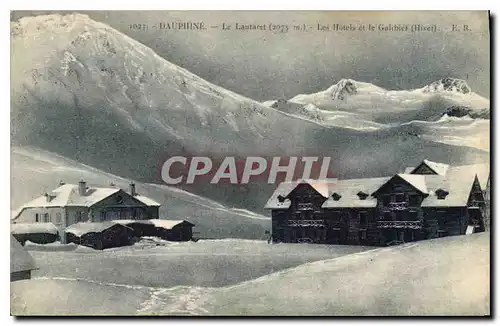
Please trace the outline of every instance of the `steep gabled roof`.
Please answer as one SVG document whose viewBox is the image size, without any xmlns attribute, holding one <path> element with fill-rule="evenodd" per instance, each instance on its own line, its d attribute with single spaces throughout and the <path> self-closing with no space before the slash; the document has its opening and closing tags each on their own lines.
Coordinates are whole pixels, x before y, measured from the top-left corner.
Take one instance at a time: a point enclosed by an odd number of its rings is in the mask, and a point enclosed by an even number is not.
<svg viewBox="0 0 500 326">
<path fill-rule="evenodd" d="M 161 206 L 161 204 L 148 197 L 140 195 L 137 195 L 133 197 L 135 198 L 141 202 L 148 206 Z"/>
<path fill-rule="evenodd" d="M 425 175 L 403 174 L 396 174 L 395 176 L 388 178 L 386 182 L 381 185 L 375 191 L 371 193 L 372 197 L 374 195 L 382 188 L 387 184 L 396 178 L 398 178 L 402 179 L 416 189 L 424 194 L 428 194 L 427 188 L 425 182 Z"/>
<path fill-rule="evenodd" d="M 267 202 L 264 208 L 269 209 L 285 209 L 289 208 L 290 204 L 290 199 L 285 199 L 282 203 L 278 199 L 279 196 L 286 197 L 300 184 L 308 184 L 326 199 L 331 195 L 331 188 L 330 184 L 335 184 L 338 179 L 312 180 L 314 179 L 299 179 L 299 180 L 288 182 L 284 182 L 280 183 L 271 196 Z"/>
<path fill-rule="evenodd" d="M 11 234 L 10 236 L 10 268 L 12 273 L 37 269 L 37 267 L 33 258 L 22 246 Z"/>
<path fill-rule="evenodd" d="M 426 165 L 437 174 L 442 176 L 446 175 L 446 173 L 449 167 L 449 165 L 447 164 L 435 162 L 425 159 L 424 159 L 422 163 Z"/>
</svg>

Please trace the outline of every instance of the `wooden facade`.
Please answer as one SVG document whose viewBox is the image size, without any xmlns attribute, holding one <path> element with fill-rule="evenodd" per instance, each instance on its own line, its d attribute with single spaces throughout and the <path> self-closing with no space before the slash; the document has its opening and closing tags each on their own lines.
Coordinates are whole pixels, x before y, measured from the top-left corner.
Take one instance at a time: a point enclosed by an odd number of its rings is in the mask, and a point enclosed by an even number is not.
<svg viewBox="0 0 500 326">
<path fill-rule="evenodd" d="M 89 232 L 79 235 L 81 234 L 76 235 L 70 232 L 66 233 L 67 242 L 77 244 L 93 248 L 99 250 L 130 245 L 134 243 L 135 239 L 134 230 L 129 227 L 119 224 L 115 224 L 99 232 Z"/>
<path fill-rule="evenodd" d="M 187 221 L 182 221 L 182 222 L 170 228 L 168 228 L 147 223 L 139 222 L 135 223 L 131 222 L 126 224 L 126 225 L 134 230 L 134 235 L 138 238 L 145 236 L 158 237 L 165 240 L 170 241 L 191 241 L 193 234 L 192 229 L 195 225 Z"/>
<path fill-rule="evenodd" d="M 481 189 L 477 175 L 468 185 L 468 189 L 457 189 L 458 186 L 450 185 L 449 180 L 442 178 L 426 166 L 419 166 L 409 175 L 396 175 L 390 178 L 369 195 L 359 191 L 359 197 L 343 207 L 325 207 L 325 202 L 336 196 L 341 197 L 346 191 L 335 192 L 336 184 L 330 184 L 331 189 L 327 197 L 315 188 L 312 182 L 298 182 L 291 192 L 279 195 L 282 206 L 276 205 L 271 208 L 272 225 L 271 236 L 272 242 L 337 244 L 354 245 L 383 246 L 434 238 L 465 234 L 469 232 L 483 232 L 489 227 L 489 189 Z M 430 183 L 435 175 L 437 180 L 446 180 L 446 189 L 427 190 L 424 182 L 427 175 Z M 465 194 L 464 200 L 459 205 L 455 201 L 448 205 L 446 199 L 449 192 L 460 192 Z M 372 198 L 373 207 L 366 201 Z M 427 198 L 433 195 L 432 202 Z M 352 192 L 357 189 L 348 189 Z"/>
</svg>

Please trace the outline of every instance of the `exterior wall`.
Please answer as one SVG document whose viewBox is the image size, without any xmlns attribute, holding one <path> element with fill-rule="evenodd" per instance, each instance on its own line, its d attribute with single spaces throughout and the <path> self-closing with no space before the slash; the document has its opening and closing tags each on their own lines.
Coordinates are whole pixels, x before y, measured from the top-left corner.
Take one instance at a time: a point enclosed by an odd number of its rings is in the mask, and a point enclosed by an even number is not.
<svg viewBox="0 0 500 326">
<path fill-rule="evenodd" d="M 34 208 L 25 208 L 14 222 L 17 223 L 37 223 L 37 213 L 38 215 L 38 222 L 50 222 L 57 226 L 64 226 L 65 218 L 65 207 L 51 207 L 47 208 L 39 207 Z"/>
<path fill-rule="evenodd" d="M 430 207 L 426 208 L 423 208 L 424 216 L 424 226 L 423 230 L 424 234 L 424 239 L 429 239 L 447 236 L 458 235 L 465 234 L 468 223 L 468 211 L 466 207 Z"/>
</svg>

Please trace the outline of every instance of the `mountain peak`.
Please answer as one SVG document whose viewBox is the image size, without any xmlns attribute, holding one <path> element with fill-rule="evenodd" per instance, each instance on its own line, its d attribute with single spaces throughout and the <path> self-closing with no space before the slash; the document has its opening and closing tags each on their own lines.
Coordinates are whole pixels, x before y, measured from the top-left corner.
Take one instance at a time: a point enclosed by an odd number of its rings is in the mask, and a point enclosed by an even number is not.
<svg viewBox="0 0 500 326">
<path fill-rule="evenodd" d="M 453 78 L 444 78 L 433 82 L 422 89 L 425 92 L 444 92 L 442 91 L 451 92 L 456 92 L 464 94 L 467 94 L 471 92 L 471 89 L 465 81 L 461 79 Z"/>
<path fill-rule="evenodd" d="M 357 90 L 356 81 L 351 79 L 341 79 L 338 83 L 329 88 L 328 92 L 329 91 L 333 100 L 340 99 L 338 100 L 343 100 L 350 95 L 353 95 L 357 93 Z"/>
</svg>

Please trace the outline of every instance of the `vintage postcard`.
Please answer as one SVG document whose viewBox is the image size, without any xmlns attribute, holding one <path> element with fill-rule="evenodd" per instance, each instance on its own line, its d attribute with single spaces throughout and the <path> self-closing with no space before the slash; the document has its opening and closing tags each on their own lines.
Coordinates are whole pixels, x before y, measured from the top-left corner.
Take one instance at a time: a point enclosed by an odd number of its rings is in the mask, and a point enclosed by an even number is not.
<svg viewBox="0 0 500 326">
<path fill-rule="evenodd" d="M 10 302 L 12 316 L 68 315 L 115 316 L 155 315 L 178 316 L 490 316 L 490 16 L 485 11 L 15 11 L 10 12 L 11 67 L 11 206 L 10 227 L 11 257 Z"/>
</svg>

